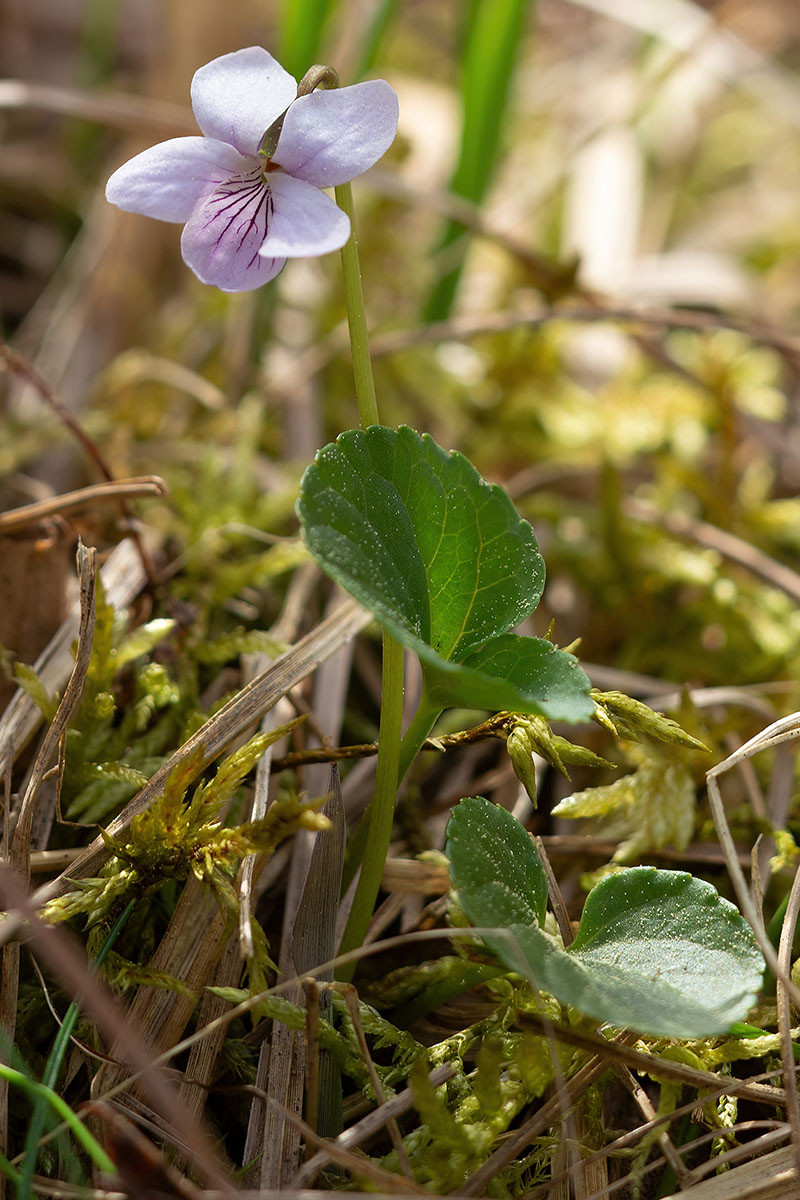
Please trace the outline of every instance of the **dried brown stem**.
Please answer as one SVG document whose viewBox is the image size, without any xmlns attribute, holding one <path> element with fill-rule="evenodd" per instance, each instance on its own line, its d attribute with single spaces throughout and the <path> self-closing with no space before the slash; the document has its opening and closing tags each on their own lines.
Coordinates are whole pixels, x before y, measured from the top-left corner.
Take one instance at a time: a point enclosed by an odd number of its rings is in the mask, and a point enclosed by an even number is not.
<svg viewBox="0 0 800 1200">
<path fill-rule="evenodd" d="M 329 1159 L 351 1172 L 357 1178 L 362 1178 L 383 1185 L 391 1195 L 402 1194 L 425 1196 L 429 1194 L 424 1189 L 411 1183 L 404 1178 L 378 1166 L 367 1157 L 359 1156 L 329 1140 L 319 1137 L 305 1121 L 289 1109 L 283 1107 L 271 1096 L 262 1089 L 250 1085 L 246 1085 L 240 1089 L 258 1097 L 261 1101 L 273 1108 L 280 1110 L 282 1118 L 302 1135 L 308 1144 L 324 1150 Z M 284 1191 L 281 1194 L 285 1199 L 288 1193 Z"/>
<path fill-rule="evenodd" d="M 623 503 L 623 512 L 630 517 L 664 529 L 671 534 L 689 538 L 698 544 L 717 551 L 723 556 L 743 567 L 772 586 L 782 590 L 794 600 L 800 603 L 800 575 L 784 564 L 778 562 L 747 542 L 706 522 L 696 520 L 677 512 L 660 513 L 654 507 L 633 498 L 627 498 Z"/>
<path fill-rule="evenodd" d="M 0 357 L 11 371 L 26 380 L 35 390 L 84 451 L 97 470 L 107 482 L 113 483 L 113 476 L 111 470 L 95 441 L 85 432 L 80 423 L 34 367 L 8 345 L 4 340 L 0 339 Z M 155 580 L 155 571 L 149 554 L 138 532 L 131 523 L 129 533 L 136 546 L 146 574 L 152 584 Z M 120 511 L 130 523 L 132 514 L 125 500 L 119 499 Z"/>
<path fill-rule="evenodd" d="M 151 496 L 164 496 L 168 494 L 168 488 L 164 480 L 157 476 L 145 476 L 91 485 L 81 489 L 0 513 L 0 533 L 7 533 L 56 515 L 63 515 L 104 501 Z"/>
<path fill-rule="evenodd" d="M 386 1105 L 387 1099 L 371 1055 L 364 1031 L 359 1008 L 358 993 L 352 985 L 345 983 L 332 985 L 343 995 L 361 1053 L 367 1068 L 378 1105 L 382 1107 Z M 402 1172 L 408 1180 L 414 1183 L 414 1175 L 402 1141 L 402 1135 L 395 1118 L 391 1116 L 387 1118 L 386 1125 L 394 1148 L 398 1156 Z"/>
<path fill-rule="evenodd" d="M 784 1083 L 786 1094 L 786 1115 L 792 1131 L 792 1143 L 795 1159 L 795 1169 L 800 1180 L 800 1098 L 798 1094 L 797 1071 L 794 1055 L 791 1024 L 791 997 L 783 980 L 777 979 L 777 1014 L 784 1071 Z M 800 867 L 795 873 L 781 930 L 778 952 L 778 961 L 785 977 L 791 974 L 793 944 L 800 908 Z"/>
<path fill-rule="evenodd" d="M 617 1041 L 610 1041 L 599 1035 L 585 1033 L 560 1025 L 553 1028 L 556 1036 L 569 1044 L 588 1051 L 595 1051 L 613 1062 L 619 1062 L 636 1071 L 645 1072 L 653 1077 L 672 1079 L 698 1089 L 715 1089 L 724 1094 L 735 1094 L 764 1103 L 782 1106 L 786 1105 L 786 1097 L 783 1089 L 728 1077 L 724 1079 L 713 1072 L 703 1070 L 639 1051 Z M 540 1018 L 531 1014 L 520 1016 L 520 1024 L 541 1033 L 545 1032 L 544 1025 Z"/>
<path fill-rule="evenodd" d="M 340 1134 L 333 1144 L 346 1149 L 355 1148 L 371 1138 L 390 1120 L 395 1120 L 413 1107 L 413 1091 L 409 1086 L 369 1113 Z M 311 1185 L 320 1171 L 332 1160 L 324 1146 L 301 1167 L 291 1182 L 292 1190 L 305 1188 Z M 429 1081 L 432 1087 L 436 1088 L 447 1082 L 456 1073 L 452 1067 L 447 1065 L 436 1068 L 429 1075 Z"/>
<path fill-rule="evenodd" d="M 757 321 L 734 317 L 722 312 L 707 312 L 685 309 L 624 307 L 616 304 L 612 298 L 596 296 L 591 306 L 569 303 L 551 306 L 535 306 L 453 318 L 408 330 L 399 330 L 376 336 L 372 343 L 372 356 L 379 357 L 398 353 L 419 345 L 446 340 L 467 340 L 479 336 L 506 332 L 519 327 L 537 328 L 554 321 L 582 323 L 610 322 L 627 325 L 663 329 L 677 329 L 698 332 L 728 329 L 741 333 L 760 344 L 769 346 L 794 363 L 800 363 L 800 338 Z"/>
</svg>

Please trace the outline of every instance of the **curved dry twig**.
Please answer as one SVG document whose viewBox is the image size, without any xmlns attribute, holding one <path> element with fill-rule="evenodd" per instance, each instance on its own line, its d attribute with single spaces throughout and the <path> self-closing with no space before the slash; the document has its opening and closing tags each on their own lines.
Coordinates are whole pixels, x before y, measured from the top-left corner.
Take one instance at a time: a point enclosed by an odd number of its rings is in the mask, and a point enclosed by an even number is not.
<svg viewBox="0 0 800 1200">
<path fill-rule="evenodd" d="M 728 870 L 740 908 L 750 924 L 767 964 L 785 988 L 795 1005 L 800 1006 L 800 991 L 782 966 L 766 931 L 763 920 L 746 881 L 727 820 L 718 781 L 720 776 L 736 765 L 761 751 L 800 737 L 800 713 L 793 713 L 772 723 L 707 772 L 706 777 L 709 802 L 714 823 Z"/>
<path fill-rule="evenodd" d="M 795 1063 L 791 1024 L 791 998 L 783 981 L 779 977 L 777 985 L 777 1015 L 784 1071 L 784 1084 L 787 1101 L 787 1119 L 791 1127 L 796 1173 L 800 1180 L 800 1098 L 798 1094 L 797 1071 Z M 800 909 L 800 866 L 795 874 L 782 926 L 778 951 L 778 961 L 785 976 L 790 977 L 793 942 Z"/>
</svg>

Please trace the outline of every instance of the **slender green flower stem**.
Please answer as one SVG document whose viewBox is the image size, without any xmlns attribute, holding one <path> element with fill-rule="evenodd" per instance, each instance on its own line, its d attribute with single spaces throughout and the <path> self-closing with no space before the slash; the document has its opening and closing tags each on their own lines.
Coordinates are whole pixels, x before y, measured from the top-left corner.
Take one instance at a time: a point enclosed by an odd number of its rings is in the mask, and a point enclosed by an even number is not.
<svg viewBox="0 0 800 1200">
<path fill-rule="evenodd" d="M 437 706 L 431 705 L 423 692 L 420 704 L 401 742 L 398 773 L 398 786 L 403 779 L 431 732 L 438 718 L 443 710 Z"/>
<path fill-rule="evenodd" d="M 361 873 L 339 952 L 355 949 L 363 943 L 372 915 L 390 842 L 397 786 L 402 720 L 403 682 L 403 648 L 388 632 L 383 632 L 382 691 L 378 757 L 375 789 L 367 818 L 369 822 Z M 336 188 L 336 202 L 351 220 L 351 237 L 341 251 L 345 298 L 359 416 L 362 429 L 380 423 L 371 361 L 357 242 L 352 189 L 348 183 Z M 345 968 L 339 978 L 349 980 L 355 968 L 353 963 Z"/>
<path fill-rule="evenodd" d="M 397 783 L 399 787 L 413 762 L 423 746 L 442 710 L 438 707 L 422 702 L 401 741 Z M 368 811 L 361 820 L 348 840 L 347 853 L 342 884 L 343 892 L 348 889 L 364 857 L 370 833 Z"/>
<path fill-rule="evenodd" d="M 335 189 L 336 202 L 349 218 L 351 225 L 351 236 L 341 251 L 344 290 L 353 366 L 356 395 L 361 427 L 365 428 L 379 423 L 379 419 L 370 352 L 356 233 L 354 209 L 351 184 L 346 182 Z"/>
<path fill-rule="evenodd" d="M 442 710 L 423 699 L 404 736 L 400 739 L 400 716 L 393 710 L 396 705 L 402 711 L 403 654 L 402 647 L 384 631 L 383 640 L 383 690 L 376 785 L 371 806 L 364 818 L 365 832 L 358 828 L 361 873 L 347 925 L 338 952 L 342 954 L 361 945 L 367 930 L 382 876 L 391 833 L 396 791 L 425 742 Z M 336 977 L 348 982 L 355 967 L 354 963 L 341 968 Z"/>
<path fill-rule="evenodd" d="M 37 1095 L 24 1147 L 21 1171 L 16 1181 L 18 1200 L 27 1200 L 32 1193 L 32 1181 L 37 1158 L 39 1140 L 43 1132 L 48 1104 L 57 1080 L 61 1065 L 80 1011 L 80 1002 L 77 998 L 70 1005 L 58 1031 L 45 1067 L 41 1085 L 45 1090 Z M 95 971 L 102 965 L 134 907 L 132 900 L 120 914 L 105 939 L 93 963 Z"/>
<path fill-rule="evenodd" d="M 0 1152 L 0 1175 L 9 1179 L 15 1186 L 19 1180 L 20 1176 L 18 1171 L 6 1157 Z"/>
<path fill-rule="evenodd" d="M 362 945 L 371 919 L 383 872 L 391 835 L 398 778 L 403 691 L 403 647 L 384 630 L 383 637 L 382 691 L 378 757 L 375 789 L 368 815 L 367 845 L 353 902 L 338 954 L 343 954 Z M 336 977 L 349 982 L 356 964 L 350 963 L 340 969 Z"/>
<path fill-rule="evenodd" d="M 100 1171 L 113 1176 L 117 1171 L 114 1163 L 67 1103 L 56 1093 L 44 1085 L 31 1079 L 23 1073 L 0 1063 L 0 1076 L 37 1099 L 41 1097 L 50 1105 L 61 1119 L 66 1122 L 76 1139 L 82 1146 Z M 29 1187 L 26 1198 L 32 1194 Z"/>
</svg>

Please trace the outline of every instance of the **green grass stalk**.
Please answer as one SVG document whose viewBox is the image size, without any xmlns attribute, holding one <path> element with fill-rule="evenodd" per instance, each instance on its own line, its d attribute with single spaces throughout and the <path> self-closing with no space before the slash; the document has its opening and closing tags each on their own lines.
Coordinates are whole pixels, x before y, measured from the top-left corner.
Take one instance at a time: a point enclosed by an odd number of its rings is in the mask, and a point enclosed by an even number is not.
<svg viewBox="0 0 800 1200">
<path fill-rule="evenodd" d="M 535 0 L 474 0 L 464 9 L 464 32 L 462 90 L 462 133 L 458 160 L 451 184 L 454 193 L 477 205 L 483 200 L 496 163 L 507 111 L 511 79 L 522 38 L 526 16 L 535 8 Z M 445 319 L 450 313 L 458 285 L 467 244 L 465 227 L 456 221 L 449 221 L 438 249 L 440 253 L 450 247 L 456 252 L 453 264 L 438 281 L 427 302 L 423 319 L 429 322 Z M 461 247 L 454 246 L 461 239 Z"/>
<path fill-rule="evenodd" d="M 327 23 L 337 4 L 337 0 L 284 0 L 281 22 L 279 60 L 290 73 L 300 78 L 309 67 L 318 60 L 320 48 Z"/>
<path fill-rule="evenodd" d="M 403 647 L 385 630 L 383 636 L 382 691 L 378 754 L 375 789 L 367 817 L 369 822 L 361 873 L 339 952 L 354 949 L 362 944 L 370 922 L 379 889 L 390 840 L 397 786 L 401 737 L 403 690 Z M 336 188 L 336 201 L 351 221 L 351 236 L 341 252 L 345 299 L 360 423 L 363 429 L 380 422 L 370 353 L 351 187 L 349 183 Z M 349 979 L 354 968 L 354 964 L 347 966 L 340 978 Z"/>
<path fill-rule="evenodd" d="M 16 1185 L 19 1181 L 20 1175 L 16 1168 L 12 1164 L 1 1152 L 0 1154 L 0 1174 Z"/>
<path fill-rule="evenodd" d="M 0 1063 L 0 1076 L 36 1100 L 41 1097 L 69 1127 L 74 1136 L 100 1171 L 113 1176 L 116 1172 L 116 1166 L 79 1118 L 59 1095 L 43 1084 L 31 1079 L 23 1073 Z M 30 1200 L 33 1194 L 31 1181 L 26 1186 L 27 1190 L 23 1193 L 20 1189 L 23 1181 L 23 1174 L 21 1171 L 18 1181 L 18 1197 Z"/>
<path fill-rule="evenodd" d="M 38 1154 L 38 1143 L 44 1129 L 48 1105 L 55 1086 L 66 1051 L 80 1011 L 80 1001 L 77 997 L 70 1005 L 58 1031 L 45 1067 L 41 1085 L 47 1091 L 39 1092 L 35 1101 L 30 1125 L 27 1134 L 23 1153 L 22 1168 L 16 1179 L 18 1200 L 27 1200 L 32 1194 L 32 1181 Z M 93 963 L 93 971 L 99 969 L 112 947 L 133 909 L 135 901 L 131 901 L 120 914 L 108 934 Z"/>
<path fill-rule="evenodd" d="M 399 9 L 399 0 L 379 0 L 367 28 L 353 75 L 354 81 L 359 81 L 365 78 L 372 69 L 387 32 Z"/>
<path fill-rule="evenodd" d="M 336 203 L 349 217 L 351 225 L 351 236 L 341 251 L 341 258 L 345 300 L 353 366 L 354 378 L 360 423 L 363 429 L 379 423 L 377 402 L 369 346 L 369 341 L 359 259 L 351 183 L 346 183 L 335 188 Z"/>
<path fill-rule="evenodd" d="M 398 775 L 398 785 L 403 779 L 433 728 L 442 711 L 441 707 L 430 705 L 424 692 L 420 704 L 401 742 Z"/>
<path fill-rule="evenodd" d="M 376 783 L 369 811 L 365 853 L 362 862 L 361 871 L 350 913 L 338 952 L 343 954 L 362 945 L 371 919 L 383 872 L 391 835 L 398 778 L 403 691 L 403 647 L 384 630 L 383 639 L 382 696 Z M 337 978 L 349 982 L 356 964 L 350 963 L 337 970 Z"/>
</svg>

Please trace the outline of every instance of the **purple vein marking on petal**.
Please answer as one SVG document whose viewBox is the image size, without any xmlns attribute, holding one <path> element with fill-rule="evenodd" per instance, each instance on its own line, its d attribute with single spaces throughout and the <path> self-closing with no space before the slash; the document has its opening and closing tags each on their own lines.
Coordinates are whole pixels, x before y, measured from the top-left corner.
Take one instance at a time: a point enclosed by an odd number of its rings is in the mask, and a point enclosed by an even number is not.
<svg viewBox="0 0 800 1200">
<path fill-rule="evenodd" d="M 204 228 L 208 229 L 217 219 L 232 209 L 225 225 L 216 238 L 216 247 L 220 247 L 223 239 L 234 223 L 253 203 L 257 202 L 248 220 L 242 222 L 236 231 L 240 233 L 238 251 L 242 248 L 248 236 L 256 227 L 263 207 L 264 209 L 264 236 L 266 236 L 268 222 L 273 210 L 272 193 L 267 181 L 259 172 L 255 175 L 226 180 L 209 199 L 208 206 L 216 209 L 205 223 Z M 247 265 L 248 269 L 258 260 L 259 269 L 267 263 L 258 255 L 258 245 Z"/>
</svg>

